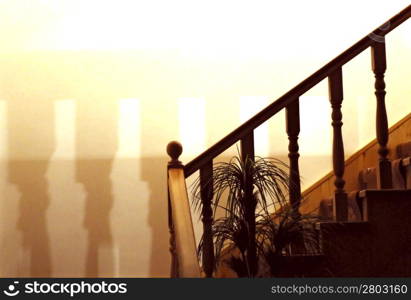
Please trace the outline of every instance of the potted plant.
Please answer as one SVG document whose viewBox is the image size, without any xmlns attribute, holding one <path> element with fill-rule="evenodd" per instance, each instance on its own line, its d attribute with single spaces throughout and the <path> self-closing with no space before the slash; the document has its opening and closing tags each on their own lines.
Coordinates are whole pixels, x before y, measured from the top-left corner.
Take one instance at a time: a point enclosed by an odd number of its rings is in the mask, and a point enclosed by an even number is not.
<svg viewBox="0 0 411 300">
<path fill-rule="evenodd" d="M 288 166 L 281 161 L 273 158 L 265 158 L 257 157 L 253 160 L 235 156 L 228 162 L 221 162 L 214 165 L 213 170 L 213 180 L 209 182 L 214 192 L 214 196 L 212 204 L 214 215 L 212 230 L 216 261 L 221 262 L 223 256 L 227 256 L 227 249 L 231 249 L 238 254 L 229 259 L 230 267 L 241 277 L 253 277 L 258 276 L 260 263 L 271 263 L 274 257 L 282 255 L 285 249 L 291 245 L 303 240 L 303 225 L 312 219 L 296 214 L 294 209 L 288 204 L 289 180 Z M 196 208 L 201 208 L 201 197 L 199 179 L 194 183 L 193 196 L 193 201 Z M 200 240 L 199 252 L 201 256 L 203 244 Z M 219 210 L 224 215 L 216 219 Z M 306 240 L 312 234 L 305 234 Z"/>
<path fill-rule="evenodd" d="M 303 266 L 313 262 L 318 271 L 323 262 L 321 261 L 319 239 L 318 232 L 315 226 L 319 221 L 318 216 L 311 214 L 295 214 L 295 208 L 286 203 L 281 209 L 270 215 L 261 216 L 258 223 L 256 237 L 259 251 L 259 255 L 265 266 L 265 273 L 260 272 L 261 276 L 277 277 L 300 276 L 305 276 L 313 270 L 305 270 Z"/>
</svg>

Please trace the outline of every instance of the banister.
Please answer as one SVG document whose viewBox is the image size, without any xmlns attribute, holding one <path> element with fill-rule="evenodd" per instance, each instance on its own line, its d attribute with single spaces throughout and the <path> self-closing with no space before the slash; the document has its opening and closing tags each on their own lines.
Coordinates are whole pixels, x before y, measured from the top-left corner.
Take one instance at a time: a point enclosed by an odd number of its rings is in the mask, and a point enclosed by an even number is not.
<svg viewBox="0 0 411 300">
<path fill-rule="evenodd" d="M 188 163 L 184 168 L 185 177 L 189 176 L 199 169 L 205 164 L 223 152 L 235 143 L 240 140 L 277 113 L 295 101 L 303 94 L 309 90 L 331 74 L 336 70 L 355 57 L 369 47 L 378 42 L 378 37 L 382 38 L 405 21 L 411 17 L 411 4 L 396 15 L 335 58 L 286 93 L 239 127 Z"/>
<path fill-rule="evenodd" d="M 170 235 L 171 235 L 170 244 L 170 249 L 172 256 L 172 268 L 171 273 L 172 277 L 201 277 L 200 267 L 198 261 L 196 249 L 196 245 L 193 225 L 184 174 L 183 165 L 178 160 L 178 156 L 182 153 L 182 148 L 180 144 L 176 142 L 171 142 L 167 147 L 167 151 L 172 160 L 168 163 L 168 190 L 169 202 L 168 200 Z"/>
<path fill-rule="evenodd" d="M 202 204 L 203 240 L 202 267 L 206 277 L 212 277 L 215 263 L 212 228 L 213 219 L 211 206 L 213 197 L 213 159 L 236 142 L 241 141 L 241 156 L 243 160 L 254 159 L 254 130 L 282 109 L 286 109 L 286 130 L 289 141 L 290 179 L 290 200 L 298 213 L 301 191 L 298 162 L 299 153 L 298 138 L 300 129 L 299 112 L 299 106 L 300 96 L 323 80 L 328 78 L 329 88 L 329 98 L 332 109 L 331 115 L 333 130 L 333 171 L 335 178 L 334 205 L 333 205 L 335 221 L 346 221 L 348 212 L 347 195 L 344 189 L 344 148 L 342 134 L 342 116 L 341 107 L 343 99 L 343 81 L 342 66 L 371 46 L 372 69 L 375 76 L 375 93 L 377 100 L 376 122 L 377 136 L 379 147 L 380 188 L 391 188 L 390 162 L 387 156 L 388 130 L 387 116 L 385 106 L 385 88 L 384 75 L 386 68 L 385 35 L 411 17 L 411 4 L 403 10 L 371 33 L 359 41 L 304 80 L 204 152 L 184 166 L 178 159 L 182 152 L 182 146 L 177 142 L 170 142 L 167 148 L 167 152 L 170 156 L 171 160 L 168 165 L 168 175 L 170 243 L 170 250 L 172 254 L 172 276 L 177 277 L 200 277 L 200 269 L 196 254 L 194 234 L 185 182 L 185 178 L 199 170 L 200 174 L 201 200 Z M 246 178 L 245 191 L 249 198 L 252 197 L 252 186 Z M 257 260 L 253 257 L 254 248 L 250 246 L 248 254 L 250 263 Z"/>
</svg>

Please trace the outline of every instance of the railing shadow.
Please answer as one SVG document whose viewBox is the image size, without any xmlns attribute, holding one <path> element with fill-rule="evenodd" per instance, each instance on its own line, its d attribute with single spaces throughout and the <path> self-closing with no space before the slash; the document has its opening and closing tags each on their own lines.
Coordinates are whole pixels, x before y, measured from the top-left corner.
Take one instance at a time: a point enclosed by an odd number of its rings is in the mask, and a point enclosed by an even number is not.
<svg viewBox="0 0 411 300">
<path fill-rule="evenodd" d="M 50 202 L 49 185 L 46 175 L 50 158 L 55 148 L 54 133 L 54 114 L 51 100 L 38 97 L 34 95 L 10 95 L 7 112 L 8 134 L 8 151 L 14 158 L 8 161 L 8 180 L 17 187 L 19 193 L 18 208 L 19 212 L 16 227 L 22 234 L 22 257 L 28 261 L 28 265 L 24 266 L 24 270 L 20 270 L 21 275 L 33 277 L 47 277 L 52 275 L 52 266 L 49 233 L 46 216 Z M 41 131 L 41 138 L 36 142 L 39 137 L 35 134 Z"/>
<path fill-rule="evenodd" d="M 84 221 L 83 225 L 88 234 L 85 268 L 85 277 L 113 276 L 114 270 L 113 238 L 110 223 L 110 214 L 114 203 L 111 177 L 114 157 L 117 150 L 117 100 L 99 95 L 95 95 L 91 98 L 85 99 L 78 99 L 76 117 L 76 180 L 84 186 L 86 196 L 84 210 Z M 101 157 L 101 159 L 84 159 L 87 157 Z M 92 120 L 89 115 L 96 115 Z M 95 146 L 100 143 L 100 147 Z"/>
</svg>

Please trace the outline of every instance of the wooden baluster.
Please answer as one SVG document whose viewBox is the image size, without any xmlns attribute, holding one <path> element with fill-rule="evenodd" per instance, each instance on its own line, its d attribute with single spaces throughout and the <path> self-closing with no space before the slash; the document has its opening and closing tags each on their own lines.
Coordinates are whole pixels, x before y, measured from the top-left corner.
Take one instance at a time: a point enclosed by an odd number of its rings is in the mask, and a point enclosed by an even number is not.
<svg viewBox="0 0 411 300">
<path fill-rule="evenodd" d="M 298 216 L 299 207 L 301 199 L 301 189 L 300 182 L 299 165 L 298 160 L 300 155 L 299 154 L 298 136 L 300 131 L 299 101 L 299 98 L 294 101 L 286 107 L 286 131 L 288 136 L 289 142 L 288 148 L 289 152 L 288 157 L 289 157 L 290 171 L 289 177 L 290 195 L 290 203 Z"/>
<path fill-rule="evenodd" d="M 300 155 L 299 154 L 298 136 L 300 131 L 299 99 L 297 99 L 286 107 L 286 130 L 289 141 L 288 149 L 290 154 L 288 154 L 290 167 L 289 174 L 289 199 L 293 209 L 295 218 L 297 219 L 301 216 L 299 210 L 301 199 L 301 192 L 299 168 L 298 160 Z M 303 234 L 294 241 L 294 242 L 290 247 L 290 251 L 297 254 L 306 253 L 306 248 L 304 244 Z M 301 227 L 301 233 L 303 233 L 303 229 Z"/>
<path fill-rule="evenodd" d="M 243 162 L 245 162 L 247 158 L 252 160 L 254 161 L 255 154 L 254 153 L 254 137 L 253 132 L 251 132 L 241 139 L 241 154 Z"/>
<path fill-rule="evenodd" d="M 169 190 L 168 192 L 168 222 L 170 238 L 169 239 L 169 249 L 171 256 L 171 278 L 175 278 L 179 277 L 178 260 L 176 251 L 175 236 L 174 227 L 172 217 L 172 211 Z M 167 146 L 167 152 L 171 159 L 168 164 L 168 168 L 184 168 L 183 164 L 178 159 L 181 154 L 183 149 L 181 144 L 176 141 L 171 141 Z"/>
<path fill-rule="evenodd" d="M 203 252 L 202 261 L 203 269 L 207 277 L 212 277 L 213 272 L 214 268 L 214 251 L 212 230 L 213 216 L 212 206 L 213 190 L 213 164 L 212 159 L 200 169 L 200 182 L 202 205 L 203 238 Z"/>
<path fill-rule="evenodd" d="M 377 42 L 371 47 L 372 61 L 372 69 L 375 75 L 375 93 L 377 102 L 376 119 L 376 133 L 379 146 L 378 152 L 379 154 L 379 160 L 377 166 L 377 187 L 380 189 L 387 189 L 392 188 L 392 180 L 391 163 L 387 156 L 388 156 L 388 150 L 387 145 L 389 136 L 387 114 L 385 104 L 385 97 L 386 93 L 385 88 L 384 76 L 386 69 L 386 57 L 385 40 L 382 36 L 382 42 Z"/>
<path fill-rule="evenodd" d="M 245 175 L 245 184 L 244 193 L 246 199 L 253 199 L 253 180 L 250 167 L 251 167 L 250 161 L 251 162 L 255 161 L 254 144 L 254 138 L 253 131 L 249 133 L 241 139 L 241 158 L 244 165 Z M 256 275 L 257 269 L 257 257 L 256 253 L 255 230 L 256 232 L 255 215 L 256 203 L 252 201 L 248 201 L 247 204 L 249 204 L 245 209 L 245 215 L 246 221 L 249 227 L 248 238 L 247 261 L 248 259 L 250 276 L 253 277 Z"/>
<path fill-rule="evenodd" d="M 335 180 L 334 182 L 335 188 L 333 208 L 334 212 L 334 219 L 337 221 L 346 221 L 348 216 L 347 195 L 344 190 L 345 182 L 343 178 L 344 172 L 344 150 L 341 126 L 342 128 L 342 117 L 341 106 L 343 98 L 343 91 L 342 70 L 341 66 L 328 76 L 329 90 L 329 98 L 331 103 L 332 109 L 333 142 L 333 168 L 335 176 Z"/>
</svg>

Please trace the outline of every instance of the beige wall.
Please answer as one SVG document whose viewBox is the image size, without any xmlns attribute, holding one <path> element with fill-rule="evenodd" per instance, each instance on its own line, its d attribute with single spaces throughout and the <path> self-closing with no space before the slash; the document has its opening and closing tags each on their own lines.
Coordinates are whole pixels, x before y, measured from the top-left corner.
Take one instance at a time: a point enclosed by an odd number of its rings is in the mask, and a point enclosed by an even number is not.
<svg viewBox="0 0 411 300">
<path fill-rule="evenodd" d="M 234 47 L 192 49 L 160 46 L 141 47 L 127 42 L 142 39 L 150 40 L 150 34 L 139 37 L 142 29 L 125 24 L 109 32 L 106 17 L 112 16 L 108 6 L 103 15 L 96 10 L 94 24 L 91 28 L 84 23 L 94 7 L 88 6 L 76 15 L 81 6 L 77 1 L 16 1 L 0 2 L 0 247 L 0 276 L 169 276 L 169 265 L 165 170 L 167 159 L 164 146 L 172 139 L 181 140 L 186 149 L 181 159 L 185 162 L 222 137 L 262 107 L 286 91 L 374 27 L 405 5 L 399 1 L 396 5 L 381 4 L 367 23 L 358 12 L 352 15 L 349 26 L 333 20 L 332 15 L 315 23 L 312 16 L 299 12 L 298 16 L 306 26 L 291 26 L 289 35 L 284 35 L 283 21 L 253 24 L 262 30 L 259 35 L 238 30 L 234 24 L 224 32 L 218 41 L 230 44 L 229 36 L 233 36 Z M 330 170 L 330 125 L 326 83 L 322 83 L 302 99 L 301 166 L 305 187 Z M 374 108 L 369 53 L 364 54 L 344 69 L 346 81 L 346 98 L 344 106 L 344 131 L 347 155 L 366 143 L 373 134 Z M 411 111 L 409 97 L 411 90 L 407 80 L 411 77 L 410 28 L 408 24 L 391 37 L 388 44 L 389 70 L 387 74 L 388 108 L 391 124 Z M 286 159 L 287 149 L 283 114 L 278 114 L 258 135 L 257 154 L 272 155 Z M 169 18 L 170 23 L 154 28 L 153 36 L 159 39 L 175 32 L 162 32 L 174 20 Z M 276 16 L 293 16 L 291 7 L 277 6 Z M 252 5 L 254 15 L 270 16 L 262 7 Z M 264 44 L 271 33 L 280 33 L 272 44 Z M 366 13 L 369 8 L 351 3 L 351 8 Z M 331 30 L 336 30 L 341 36 L 323 40 Z M 228 4 L 219 20 L 224 21 L 231 10 Z M 327 6 L 334 18 L 342 18 L 337 11 Z M 242 14 L 237 21 L 247 17 L 247 9 L 243 8 Z M 319 30 L 325 22 L 329 26 L 328 31 Z M 120 39 L 118 30 L 125 30 L 124 39 Z M 290 36 L 298 36 L 299 40 L 290 40 Z"/>
</svg>

